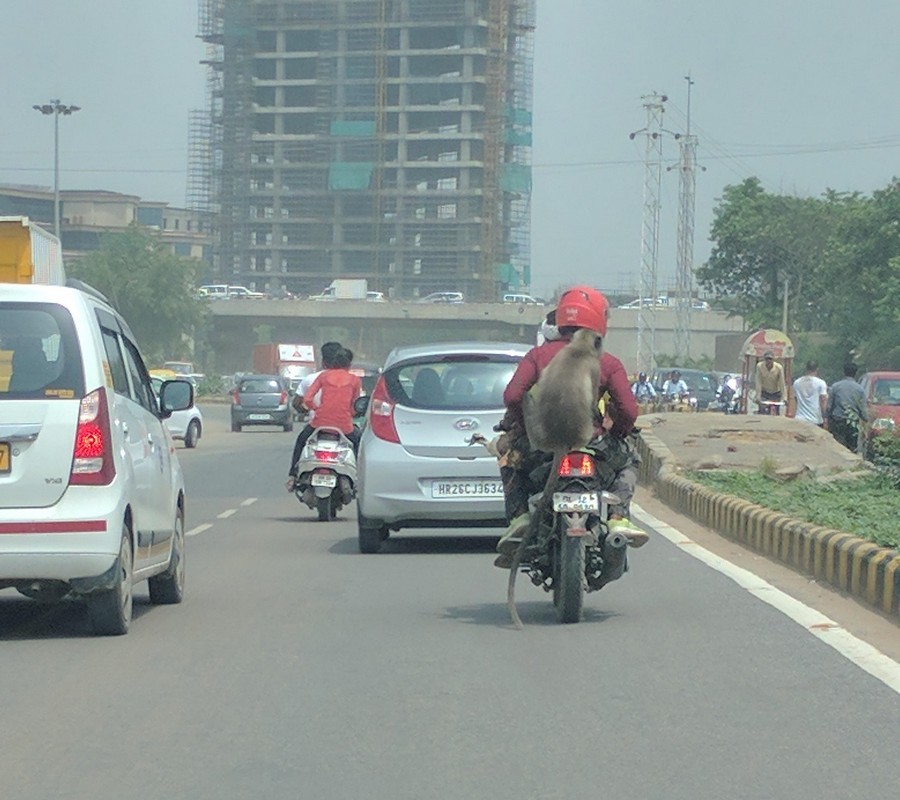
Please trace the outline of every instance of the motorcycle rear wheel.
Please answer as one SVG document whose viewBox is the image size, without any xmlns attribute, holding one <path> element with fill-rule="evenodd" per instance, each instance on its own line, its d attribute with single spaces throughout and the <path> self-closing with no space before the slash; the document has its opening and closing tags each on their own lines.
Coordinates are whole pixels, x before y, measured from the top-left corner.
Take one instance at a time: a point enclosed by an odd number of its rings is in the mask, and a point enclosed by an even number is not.
<svg viewBox="0 0 900 800">
<path fill-rule="evenodd" d="M 582 616 L 584 591 L 585 553 L 584 540 L 580 537 L 570 537 L 565 535 L 565 531 L 561 530 L 560 535 L 555 544 L 556 550 L 556 563 L 553 596 L 559 622 L 566 624 L 579 622 Z"/>
</svg>

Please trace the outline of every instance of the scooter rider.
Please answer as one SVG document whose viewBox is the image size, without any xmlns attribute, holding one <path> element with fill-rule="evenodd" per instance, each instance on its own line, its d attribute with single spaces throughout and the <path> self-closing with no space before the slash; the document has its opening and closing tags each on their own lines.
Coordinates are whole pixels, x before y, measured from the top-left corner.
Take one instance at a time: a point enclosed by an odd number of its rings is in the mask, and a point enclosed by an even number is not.
<svg viewBox="0 0 900 800">
<path fill-rule="evenodd" d="M 541 373 L 555 355 L 566 346 L 577 328 L 587 328 L 605 337 L 607 330 L 608 302 L 603 294 L 591 287 L 577 286 L 565 292 L 558 302 L 555 318 L 561 337 L 532 348 L 520 362 L 504 393 L 507 413 L 501 426 L 506 430 L 507 446 L 502 446 L 501 474 L 510 526 L 496 547 L 501 555 L 494 564 L 505 567 L 528 523 L 528 498 L 543 488 L 532 484 L 529 474 L 547 455 L 530 450 L 522 417 L 522 401 L 528 390 L 536 384 Z M 609 524 L 623 532 L 635 548 L 649 540 L 645 531 L 631 527 L 628 522 L 629 506 L 636 485 L 639 457 L 632 443 L 628 441 L 638 415 L 637 404 L 622 362 L 605 350 L 600 357 L 600 377 L 599 396 L 608 395 L 607 413 L 612 425 L 603 440 L 605 449 L 602 465 L 611 470 L 611 491 L 619 496 L 621 504 L 611 508 Z M 602 424 L 598 421 L 597 434 L 604 432 Z"/>
<path fill-rule="evenodd" d="M 304 405 L 314 412 L 313 419 L 298 435 L 294 446 L 287 484 L 288 491 L 293 491 L 295 478 L 295 469 L 305 444 L 317 427 L 334 427 L 340 429 L 353 445 L 354 452 L 358 449 L 359 439 L 359 430 L 353 425 L 353 409 L 354 403 L 361 393 L 361 379 L 349 372 L 352 361 L 352 353 L 344 347 L 335 351 L 323 352 L 323 364 L 325 368 L 313 382 L 304 398 Z M 321 390 L 321 399 L 316 398 Z"/>
</svg>

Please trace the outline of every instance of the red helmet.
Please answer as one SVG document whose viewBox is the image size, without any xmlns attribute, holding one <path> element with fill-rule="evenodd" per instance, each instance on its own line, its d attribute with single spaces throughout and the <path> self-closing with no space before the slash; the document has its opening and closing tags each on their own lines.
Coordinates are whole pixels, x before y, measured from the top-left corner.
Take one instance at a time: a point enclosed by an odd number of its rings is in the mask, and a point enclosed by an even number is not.
<svg viewBox="0 0 900 800">
<path fill-rule="evenodd" d="M 602 293 L 588 286 L 577 286 L 565 291 L 560 298 L 556 310 L 556 323 L 559 328 L 569 327 L 587 328 L 605 337 L 607 330 L 609 303 Z"/>
</svg>

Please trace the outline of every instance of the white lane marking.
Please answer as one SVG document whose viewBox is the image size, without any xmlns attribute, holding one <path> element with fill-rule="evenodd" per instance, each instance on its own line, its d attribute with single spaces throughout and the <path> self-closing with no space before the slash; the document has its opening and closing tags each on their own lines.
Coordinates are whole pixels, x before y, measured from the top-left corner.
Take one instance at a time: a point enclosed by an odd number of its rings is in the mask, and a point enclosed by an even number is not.
<svg viewBox="0 0 900 800">
<path fill-rule="evenodd" d="M 235 514 L 237 509 L 229 509 L 217 515 L 217 519 L 225 519 Z"/>
<path fill-rule="evenodd" d="M 867 643 L 854 636 L 831 619 L 773 586 L 758 576 L 712 553 L 691 540 L 679 530 L 656 518 L 632 501 L 633 518 L 648 525 L 686 553 L 726 576 L 754 596 L 773 607 L 794 621 L 849 660 L 896 692 L 900 695 L 900 664 Z"/>
<path fill-rule="evenodd" d="M 257 501 L 257 498 L 253 497 L 254 498 L 249 498 L 241 502 L 240 506 L 245 507 L 249 506 L 253 504 Z"/>
<path fill-rule="evenodd" d="M 206 523 L 201 524 L 186 532 L 185 536 L 194 536 L 199 534 L 213 527 L 212 524 Z"/>
</svg>

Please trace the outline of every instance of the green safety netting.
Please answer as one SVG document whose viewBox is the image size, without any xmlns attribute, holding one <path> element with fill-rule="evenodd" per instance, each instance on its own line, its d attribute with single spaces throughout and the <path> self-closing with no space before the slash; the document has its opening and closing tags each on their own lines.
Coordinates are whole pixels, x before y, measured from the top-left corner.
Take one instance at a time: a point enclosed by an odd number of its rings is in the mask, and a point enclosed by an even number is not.
<svg viewBox="0 0 900 800">
<path fill-rule="evenodd" d="M 512 193 L 525 194 L 530 194 L 532 185 L 531 180 L 531 170 L 530 166 L 519 164 L 504 164 L 500 179 L 500 185 L 502 190 Z"/>
<path fill-rule="evenodd" d="M 376 133 L 376 122 L 373 120 L 357 120 L 355 121 L 332 121 L 330 128 L 331 135 L 337 137 L 374 137 Z"/>
<path fill-rule="evenodd" d="M 497 278 L 499 282 L 513 288 L 519 288 L 520 284 L 520 277 L 514 266 L 509 263 L 502 263 L 495 266 Z"/>
<path fill-rule="evenodd" d="M 531 146 L 533 137 L 531 131 L 521 132 L 511 129 L 507 129 L 505 132 L 505 139 L 508 144 Z"/>
<path fill-rule="evenodd" d="M 532 125 L 533 117 L 532 112 L 525 109 L 509 107 L 507 107 L 506 114 L 508 121 L 515 125 L 530 126 Z"/>
<path fill-rule="evenodd" d="M 331 162 L 329 169 L 329 190 L 365 190 L 369 188 L 373 171 L 376 165 L 372 162 Z"/>
</svg>

